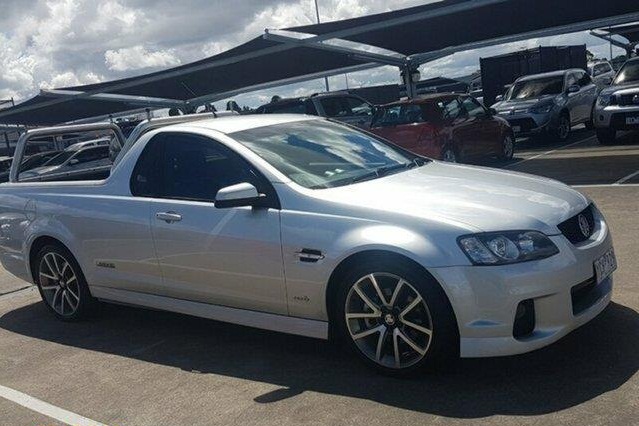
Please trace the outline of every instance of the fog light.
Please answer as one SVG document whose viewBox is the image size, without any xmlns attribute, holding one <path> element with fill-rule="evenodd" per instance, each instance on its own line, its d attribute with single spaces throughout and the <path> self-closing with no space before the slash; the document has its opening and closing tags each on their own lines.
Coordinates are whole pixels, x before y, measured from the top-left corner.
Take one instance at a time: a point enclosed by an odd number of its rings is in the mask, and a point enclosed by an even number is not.
<svg viewBox="0 0 639 426">
<path fill-rule="evenodd" d="M 519 303 L 516 310 L 513 328 L 513 336 L 518 339 L 525 337 L 533 332 L 535 327 L 535 311 L 533 299 L 528 299 Z"/>
</svg>

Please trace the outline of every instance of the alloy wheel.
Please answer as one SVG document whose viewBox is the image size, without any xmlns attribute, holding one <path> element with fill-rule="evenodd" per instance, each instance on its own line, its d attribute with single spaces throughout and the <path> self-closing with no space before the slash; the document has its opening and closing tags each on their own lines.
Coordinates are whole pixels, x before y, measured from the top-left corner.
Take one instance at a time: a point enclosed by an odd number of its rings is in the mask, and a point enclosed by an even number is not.
<svg viewBox="0 0 639 426">
<path fill-rule="evenodd" d="M 384 367 L 398 369 L 409 367 L 420 361 L 428 352 L 433 336 L 433 324 L 428 305 L 416 288 L 399 276 L 382 272 L 369 274 L 357 280 L 348 293 L 345 304 L 345 319 L 350 336 L 359 350 L 371 360 Z"/>
<path fill-rule="evenodd" d="M 53 252 L 47 252 L 41 259 L 38 272 L 39 278 L 40 288 L 46 302 L 55 312 L 64 317 L 72 316 L 77 310 L 80 305 L 81 292 L 78 278 L 70 263 L 60 254 Z"/>
<path fill-rule="evenodd" d="M 559 125 L 557 131 L 558 136 L 560 140 L 564 140 L 568 137 L 570 130 L 570 124 L 568 118 L 564 116 L 563 115 L 560 119 Z"/>
<path fill-rule="evenodd" d="M 503 157 L 506 159 L 510 159 L 513 157 L 514 153 L 514 143 L 512 137 L 509 135 L 507 135 L 504 140 L 503 145 Z"/>
<path fill-rule="evenodd" d="M 456 156 L 453 150 L 449 148 L 445 149 L 442 155 L 442 161 L 447 162 L 456 163 L 457 161 Z"/>
</svg>

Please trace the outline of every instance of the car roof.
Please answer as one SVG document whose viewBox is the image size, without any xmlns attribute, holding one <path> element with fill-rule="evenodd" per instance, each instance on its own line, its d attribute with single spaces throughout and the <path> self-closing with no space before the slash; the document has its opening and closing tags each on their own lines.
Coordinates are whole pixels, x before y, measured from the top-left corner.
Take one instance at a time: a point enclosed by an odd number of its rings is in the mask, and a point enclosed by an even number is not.
<svg viewBox="0 0 639 426">
<path fill-rule="evenodd" d="M 245 115 L 221 117 L 176 124 L 164 127 L 162 129 L 169 129 L 195 127 L 209 129 L 228 134 L 245 130 L 299 121 L 324 120 L 319 117 L 300 114 L 252 114 Z"/>
<path fill-rule="evenodd" d="M 449 99 L 454 97 L 463 96 L 467 96 L 467 94 L 461 93 L 443 92 L 441 93 L 433 93 L 421 95 L 417 98 L 407 99 L 403 99 L 382 105 L 383 106 L 393 106 L 407 104 L 420 104 L 431 103 L 436 100 Z"/>
<path fill-rule="evenodd" d="M 572 69 L 568 69 L 548 72 L 530 75 L 521 77 L 516 81 L 526 81 L 533 80 L 541 78 L 551 77 L 562 76 L 569 72 L 573 72 L 584 71 L 578 68 L 574 68 Z"/>
<path fill-rule="evenodd" d="M 78 151 L 82 149 L 90 147 L 95 147 L 104 146 L 107 144 L 101 142 L 110 142 L 110 138 L 100 138 L 93 140 L 85 141 L 76 143 L 69 146 L 64 150 L 69 151 Z"/>
</svg>

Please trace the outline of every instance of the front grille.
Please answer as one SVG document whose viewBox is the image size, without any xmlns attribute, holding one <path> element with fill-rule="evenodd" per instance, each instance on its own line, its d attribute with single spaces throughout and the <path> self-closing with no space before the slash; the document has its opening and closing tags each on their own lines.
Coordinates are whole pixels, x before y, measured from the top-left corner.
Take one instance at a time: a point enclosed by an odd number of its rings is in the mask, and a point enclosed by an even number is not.
<svg viewBox="0 0 639 426">
<path fill-rule="evenodd" d="M 615 113 L 611 116 L 610 127 L 617 130 L 631 130 L 639 128 L 639 124 L 627 124 L 626 119 L 628 116 L 637 117 L 639 116 L 639 112 L 633 112 L 625 113 L 621 112 L 619 113 Z"/>
<path fill-rule="evenodd" d="M 509 123 L 510 123 L 511 127 L 518 126 L 520 127 L 520 131 L 523 132 L 528 132 L 532 129 L 537 127 L 536 122 L 531 118 L 520 118 L 516 119 L 508 119 Z"/>
<path fill-rule="evenodd" d="M 589 205 L 588 207 L 576 215 L 563 222 L 557 226 L 562 233 L 571 243 L 576 244 L 588 240 L 594 231 L 595 224 L 593 210 L 593 206 Z M 589 228 L 589 233 L 585 236 L 579 223 L 579 215 L 583 215 L 587 220 Z"/>
<path fill-rule="evenodd" d="M 612 282 L 610 278 L 603 281 L 598 285 L 594 276 L 593 277 L 576 285 L 571 288 L 572 309 L 573 315 L 578 315 L 592 306 L 604 296 L 612 290 Z"/>
<path fill-rule="evenodd" d="M 634 93 L 633 94 L 629 94 L 617 95 L 615 97 L 616 100 L 618 105 L 623 106 L 638 105 L 634 103 L 634 97 L 638 94 Z"/>
</svg>

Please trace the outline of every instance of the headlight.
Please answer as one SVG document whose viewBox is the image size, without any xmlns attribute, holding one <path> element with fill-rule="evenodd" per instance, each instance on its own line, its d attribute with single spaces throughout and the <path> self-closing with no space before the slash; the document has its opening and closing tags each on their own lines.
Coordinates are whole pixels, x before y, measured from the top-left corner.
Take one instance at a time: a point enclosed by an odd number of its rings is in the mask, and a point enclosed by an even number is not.
<svg viewBox="0 0 639 426">
<path fill-rule="evenodd" d="M 539 106 L 531 107 L 529 111 L 534 114 L 543 114 L 548 113 L 553 109 L 554 105 L 555 104 L 548 103 L 550 104 L 544 104 Z"/>
<path fill-rule="evenodd" d="M 546 235 L 536 231 L 508 231 L 506 232 L 497 232 L 483 233 L 463 236 L 458 238 L 458 244 L 474 265 L 497 265 L 517 263 L 550 257 L 560 251 Z"/>
<path fill-rule="evenodd" d="M 614 103 L 614 96 L 612 95 L 600 95 L 597 100 L 597 105 L 601 107 L 605 107 Z"/>
</svg>

